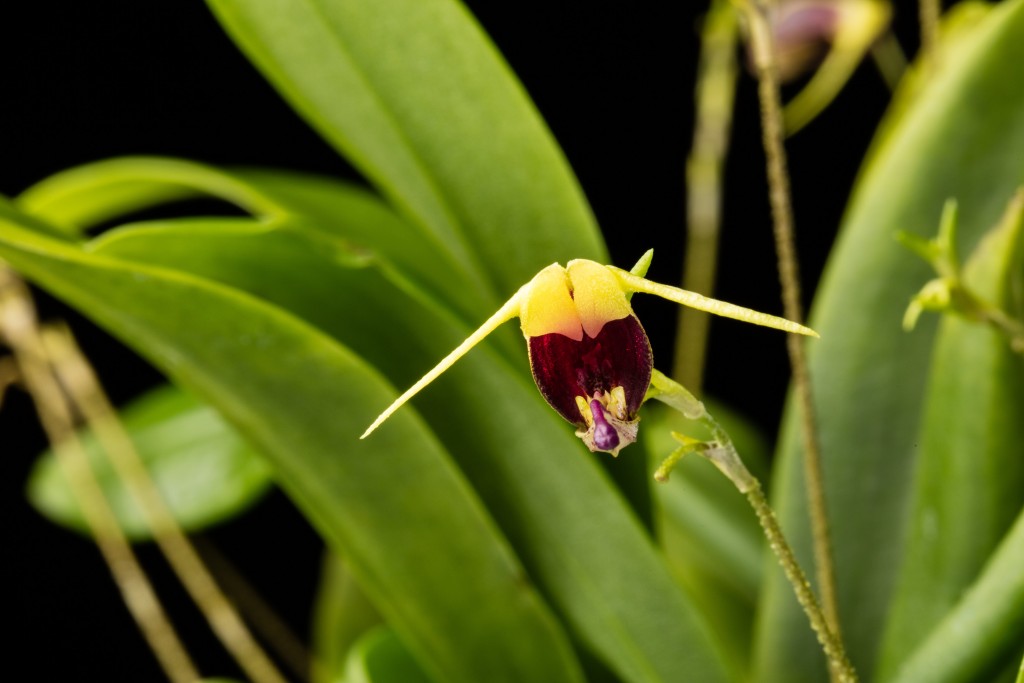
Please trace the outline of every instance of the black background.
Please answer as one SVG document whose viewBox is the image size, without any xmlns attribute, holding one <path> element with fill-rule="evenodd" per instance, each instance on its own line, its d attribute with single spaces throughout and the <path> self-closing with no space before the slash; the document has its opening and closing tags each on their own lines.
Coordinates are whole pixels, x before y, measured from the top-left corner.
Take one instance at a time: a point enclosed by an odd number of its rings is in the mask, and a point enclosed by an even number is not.
<svg viewBox="0 0 1024 683">
<path fill-rule="evenodd" d="M 234 47 L 201 2 L 147 0 L 143 2 L 34 3 L 4 17 L 0 39 L 0 192 L 12 196 L 47 175 L 74 165 L 123 154 L 166 154 L 217 164 L 256 164 L 353 177 L 355 173 L 288 108 Z M 691 136 L 698 10 L 663 2 L 519 2 L 468 3 L 524 83 L 565 151 L 588 196 L 617 263 L 627 267 L 648 247 L 656 248 L 651 278 L 668 283 L 679 282 L 684 214 L 683 167 Z M 4 583 L 0 593 L 5 674 L 20 669 L 33 680 L 103 677 L 109 682 L 162 679 L 92 544 L 40 518 L 24 500 L 23 485 L 32 460 L 45 443 L 24 394 L 11 391 L 0 414 Z M 889 94 L 871 65 L 862 67 L 831 109 L 789 143 L 800 254 L 806 292 L 813 291 L 860 161 Z M 761 310 L 781 313 L 753 83 L 746 73 L 741 78 L 733 142 L 728 164 L 726 205 L 717 297 Z M 306 634 L 322 545 L 283 495 L 274 492 L 245 517 L 208 533 L 300 634 Z M 752 417 L 769 436 L 774 436 L 788 375 L 783 336 L 741 324 L 714 325 L 706 389 Z M 54 300 L 38 296 L 44 316 L 68 318 L 116 402 L 123 403 L 159 381 L 159 375 L 131 353 Z M 151 546 L 140 546 L 139 552 L 204 674 L 238 675 Z M 635 305 L 650 334 L 657 358 L 670 358 L 675 315 L 672 305 L 638 298 Z M 897 17 L 900 37 L 911 48 L 916 41 L 912 5 Z"/>
</svg>

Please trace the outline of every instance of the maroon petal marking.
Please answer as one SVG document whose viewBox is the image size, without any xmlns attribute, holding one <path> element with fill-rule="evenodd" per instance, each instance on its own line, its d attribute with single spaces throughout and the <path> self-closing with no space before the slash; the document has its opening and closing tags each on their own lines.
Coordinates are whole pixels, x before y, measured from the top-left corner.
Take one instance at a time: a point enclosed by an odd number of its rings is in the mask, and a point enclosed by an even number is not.
<svg viewBox="0 0 1024 683">
<path fill-rule="evenodd" d="M 653 358 L 648 338 L 637 318 L 631 315 L 605 324 L 594 339 L 585 334 L 581 342 L 557 333 L 548 334 L 529 338 L 529 355 L 534 378 L 543 396 L 554 409 L 571 423 L 580 426 L 585 424 L 576 403 L 576 396 L 582 396 L 589 401 L 597 393 L 607 393 L 619 385 L 624 389 L 628 419 L 633 419 L 640 406 L 649 385 L 653 366 Z"/>
</svg>

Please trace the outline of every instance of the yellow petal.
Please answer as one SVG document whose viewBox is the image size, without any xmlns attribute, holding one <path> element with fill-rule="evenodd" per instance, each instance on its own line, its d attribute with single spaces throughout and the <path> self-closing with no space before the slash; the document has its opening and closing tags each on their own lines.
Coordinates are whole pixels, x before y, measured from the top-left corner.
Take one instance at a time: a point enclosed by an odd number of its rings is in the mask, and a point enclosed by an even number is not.
<svg viewBox="0 0 1024 683">
<path fill-rule="evenodd" d="M 556 263 L 540 271 L 521 291 L 522 297 L 522 306 L 520 312 L 522 330 L 526 338 L 558 333 L 577 341 L 583 340 L 583 330 L 576 306 L 570 294 L 570 281 L 565 268 Z"/>
<path fill-rule="evenodd" d="M 632 310 L 621 282 L 607 267 L 593 261 L 583 259 L 570 261 L 566 269 L 573 288 L 573 296 L 580 323 L 588 336 L 594 339 L 606 323 L 624 318 L 632 314 Z"/>
</svg>

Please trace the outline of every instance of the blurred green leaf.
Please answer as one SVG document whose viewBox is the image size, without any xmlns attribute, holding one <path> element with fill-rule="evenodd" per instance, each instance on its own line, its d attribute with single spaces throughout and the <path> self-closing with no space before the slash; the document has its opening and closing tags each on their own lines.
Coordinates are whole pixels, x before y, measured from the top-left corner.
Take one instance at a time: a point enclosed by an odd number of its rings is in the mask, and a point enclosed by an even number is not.
<svg viewBox="0 0 1024 683">
<path fill-rule="evenodd" d="M 911 525 L 904 562 L 891 609 L 879 667 L 879 679 L 890 679 L 902 661 L 944 616 L 976 576 L 1013 521 L 1024 501 L 1024 357 L 1011 351 L 1007 338 L 985 324 L 948 314 L 943 316 L 933 357 L 920 436 Z M 1013 204 L 1005 219 L 984 238 L 964 267 L 963 282 L 972 294 L 1004 310 L 1010 302 L 1012 279 L 1024 273 L 1024 195 Z M 1000 654 L 991 642 L 984 644 L 990 656 L 999 660 Z"/>
<path fill-rule="evenodd" d="M 963 594 L 956 604 L 929 633 L 927 638 L 906 658 L 895 678 L 896 683 L 969 683 L 996 678 L 1002 667 L 1015 664 L 1021 653 L 1021 636 L 1024 632 L 1024 550 L 1024 508 L 1021 509 L 1013 526 L 988 560 L 977 579 Z"/>
<path fill-rule="evenodd" d="M 808 344 L 809 361 L 817 407 L 843 631 L 854 665 L 865 675 L 874 670 L 885 619 L 889 609 L 906 543 L 919 425 L 935 337 L 935 320 L 924 320 L 911 335 L 900 331 L 901 317 L 909 299 L 929 276 L 928 268 L 893 240 L 896 230 L 927 236 L 934 234 L 945 199 L 956 197 L 960 211 L 958 251 L 970 254 L 984 232 L 996 223 L 1011 195 L 1024 180 L 1024 81 L 1018 75 L 1024 58 L 1024 1 L 1010 0 L 999 4 L 943 54 L 942 66 L 882 136 L 860 178 L 814 304 L 811 325 L 822 337 Z M 826 675 L 822 656 L 781 572 L 773 568 L 761 601 L 756 632 L 755 670 L 760 681 L 817 682 Z M 810 534 L 801 462 L 798 411 L 790 402 L 783 430 L 773 491 L 776 510 L 805 567 L 811 567 Z"/>
<path fill-rule="evenodd" d="M 648 537 L 568 425 L 549 408 L 524 372 L 512 367 L 483 346 L 462 360 L 414 401 L 479 492 L 529 569 L 589 648 L 628 681 L 722 680 L 724 664 L 693 605 L 674 583 Z M 329 333 L 382 370 L 397 386 L 409 385 L 468 334 L 470 330 L 432 301 L 413 297 L 389 281 L 387 273 L 372 267 L 342 268 L 311 246 L 301 229 L 255 225 L 248 221 L 196 219 L 128 226 L 107 234 L 92 246 L 100 254 L 181 269 L 249 291 L 299 315 Z M 525 351 L 518 361 L 525 367 Z"/>
<path fill-rule="evenodd" d="M 354 647 L 347 661 L 344 674 L 344 683 L 431 683 L 432 679 L 426 674 L 404 646 L 392 630 L 385 628 L 378 628 L 365 635 Z"/>
<path fill-rule="evenodd" d="M 356 166 L 404 213 L 428 229 L 489 294 L 513 292 L 549 263 L 576 258 L 608 259 L 588 206 L 560 150 L 510 69 L 464 7 L 453 0 L 308 0 L 304 2 L 243 2 L 236 0 L 208 0 L 216 15 L 239 46 L 297 111 Z"/>
<path fill-rule="evenodd" d="M 341 677 L 350 650 L 357 641 L 371 629 L 381 623 L 381 618 L 358 585 L 343 561 L 330 551 L 324 557 L 314 609 L 313 628 L 313 656 L 319 666 L 313 669 L 314 683 L 331 683 Z"/>
<path fill-rule="evenodd" d="M 397 416 L 370 441 L 357 438 L 379 407 L 392 401 L 395 391 L 351 351 L 291 315 L 239 291 L 167 269 L 129 263 L 85 252 L 0 218 L 0 255 L 21 271 L 82 310 L 136 348 L 177 381 L 210 402 L 271 461 L 278 481 L 331 545 L 346 558 L 382 613 L 431 672 L 448 681 L 581 681 L 578 665 L 563 632 L 531 584 L 499 531 L 430 431 L 410 408 Z"/>
<path fill-rule="evenodd" d="M 3 195 L 0 195 L 0 219 L 12 220 L 19 222 L 38 233 L 57 238 L 67 238 L 66 234 L 46 221 L 41 220 L 37 217 L 23 214 L 12 200 Z"/>
<path fill-rule="evenodd" d="M 170 510 L 185 530 L 197 531 L 242 513 L 265 492 L 271 483 L 271 469 L 221 417 L 215 410 L 187 393 L 170 386 L 151 391 L 121 411 L 121 420 Z M 32 470 L 28 484 L 28 498 L 38 510 L 58 523 L 87 534 L 88 528 L 52 450 L 43 455 Z M 118 521 L 131 539 L 141 541 L 152 537 L 146 520 L 91 432 L 81 436 L 97 478 Z"/>
</svg>

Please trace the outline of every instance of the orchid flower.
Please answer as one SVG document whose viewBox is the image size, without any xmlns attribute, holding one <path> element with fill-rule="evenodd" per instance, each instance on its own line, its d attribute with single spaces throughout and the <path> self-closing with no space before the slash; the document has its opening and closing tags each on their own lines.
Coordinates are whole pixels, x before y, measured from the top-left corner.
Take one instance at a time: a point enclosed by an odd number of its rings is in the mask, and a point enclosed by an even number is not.
<svg viewBox="0 0 1024 683">
<path fill-rule="evenodd" d="M 636 439 L 639 409 L 650 385 L 654 357 L 646 334 L 628 300 L 633 293 L 647 293 L 707 312 L 789 332 L 818 337 L 814 331 L 790 321 L 645 279 L 637 270 L 645 271 L 651 255 L 648 251 L 632 272 L 582 259 L 569 261 L 564 267 L 556 263 L 541 270 L 462 343 L 389 406 L 360 437 L 367 437 L 401 406 L 429 384 L 500 325 L 518 316 L 526 339 L 533 377 L 543 397 L 560 415 L 578 428 L 576 433 L 593 452 L 608 452 L 613 456 Z"/>
</svg>

